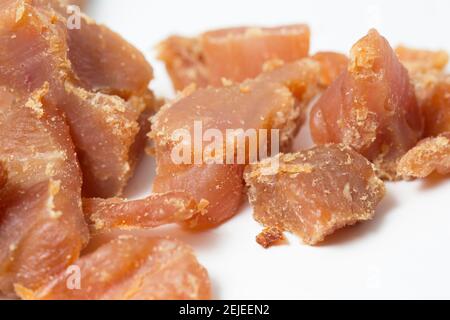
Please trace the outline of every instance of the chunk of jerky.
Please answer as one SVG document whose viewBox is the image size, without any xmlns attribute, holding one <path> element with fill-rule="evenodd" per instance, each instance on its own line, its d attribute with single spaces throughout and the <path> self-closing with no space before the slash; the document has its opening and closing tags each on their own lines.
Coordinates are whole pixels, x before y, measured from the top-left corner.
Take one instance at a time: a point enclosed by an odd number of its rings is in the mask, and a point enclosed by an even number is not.
<svg viewBox="0 0 450 320">
<path fill-rule="evenodd" d="M 291 232 L 299 236 L 306 244 L 315 245 L 340 228 L 373 218 L 376 207 L 385 194 L 385 188 L 383 182 L 376 176 L 372 164 L 350 148 L 342 145 L 324 145 L 294 154 L 282 154 L 273 159 L 265 160 L 258 164 L 250 165 L 246 170 L 245 177 L 249 190 L 248 194 L 250 201 L 253 206 L 255 219 L 266 227 Z"/>
<path fill-rule="evenodd" d="M 438 85 L 443 81 L 445 81 L 445 77 L 443 73 L 448 63 L 449 57 L 446 51 L 434 51 L 413 49 L 401 46 L 396 49 L 396 52 L 400 60 L 408 70 L 416 89 L 416 93 L 419 104 L 425 112 L 428 107 Z"/>
<path fill-rule="evenodd" d="M 196 38 L 187 38 L 176 36 L 170 37 L 159 45 L 159 58 L 164 61 L 175 88 L 181 90 L 193 83 L 200 87 L 209 85 L 220 86 L 223 79 L 238 82 L 255 77 L 261 73 L 264 63 L 270 60 L 277 59 L 287 62 L 292 62 L 308 56 L 310 39 L 310 31 L 306 25 L 293 25 L 273 28 L 244 27 L 216 30 L 207 32 Z"/>
<path fill-rule="evenodd" d="M 333 52 L 319 52 L 314 55 L 311 58 L 317 61 L 321 64 L 321 75 L 320 84 L 322 88 L 326 88 L 330 86 L 347 68 L 349 61 L 348 57 L 344 54 Z"/>
<path fill-rule="evenodd" d="M 444 71 L 449 59 L 448 54 L 444 51 L 430 51 L 405 48 L 400 46 L 397 50 L 397 54 L 410 73 L 413 82 L 416 88 L 416 94 L 424 115 L 425 121 L 425 137 L 434 137 L 446 132 L 450 131 L 450 76 L 444 73 Z"/>
<path fill-rule="evenodd" d="M 409 70 L 413 73 L 418 72 L 427 72 L 433 70 L 439 71 L 443 71 L 447 65 L 449 58 L 448 53 L 442 50 L 438 51 L 422 50 L 410 48 L 403 46 L 398 46 L 395 51 L 397 55 L 400 60 L 406 67 Z"/>
<path fill-rule="evenodd" d="M 250 162 L 251 155 L 241 142 L 240 149 L 233 139 L 237 136 L 246 141 L 245 132 L 253 129 L 254 136 L 269 151 L 266 133 L 258 129 L 279 130 L 279 138 L 274 144 L 279 143 L 281 149 L 288 149 L 303 120 L 307 104 L 317 91 L 319 64 L 314 61 L 306 59 L 291 64 L 287 64 L 262 75 L 257 79 L 234 85 L 230 85 L 220 88 L 206 88 L 191 92 L 184 92 L 174 101 L 163 107 L 153 119 L 152 131 L 151 135 L 155 142 L 157 166 L 157 172 L 153 192 L 164 193 L 173 190 L 187 191 L 199 202 L 204 199 L 209 203 L 206 214 L 194 218 L 189 224 L 192 227 L 202 228 L 214 226 L 235 215 L 241 203 L 244 186 L 242 174 L 245 165 Z M 197 125 L 201 125 L 204 133 L 211 129 L 220 136 L 215 142 L 222 140 L 224 149 L 212 152 L 208 149 L 213 141 L 200 141 L 200 145 L 193 143 Z M 187 140 L 189 144 L 182 160 L 176 163 L 173 156 L 182 145 L 179 138 L 174 135 L 179 129 L 188 134 Z M 231 139 L 227 139 L 227 130 L 233 130 L 236 135 L 231 134 Z M 259 152 L 258 143 L 253 144 Z"/>
<path fill-rule="evenodd" d="M 192 218 L 199 213 L 197 203 L 192 197 L 185 193 L 177 192 L 170 192 L 165 194 L 155 194 L 141 200 L 128 201 L 120 198 L 102 199 L 93 198 L 83 200 L 83 209 L 86 219 L 93 227 L 95 232 L 103 232 L 118 229 L 127 230 L 145 228 L 154 228 L 162 225 L 182 222 Z"/>
<path fill-rule="evenodd" d="M 411 148 L 416 144 L 423 134 L 423 117 L 417 102 L 414 88 L 410 81 L 407 70 L 401 64 L 386 39 L 379 35 L 376 30 L 371 30 L 367 36 L 362 39 L 352 48 L 349 67 L 327 90 L 313 108 L 311 115 L 311 130 L 314 141 L 319 144 L 330 143 L 343 143 L 351 147 L 375 163 L 379 176 L 383 178 L 393 180 L 398 179 L 396 167 L 399 159 Z"/>
<path fill-rule="evenodd" d="M 35 290 L 45 284 L 77 259 L 82 248 L 88 243 L 88 230 L 83 217 L 81 205 L 81 174 L 68 130 L 63 119 L 57 110 L 45 105 L 42 97 L 49 91 L 47 86 L 41 90 L 36 92 L 26 101 L 16 98 L 9 90 L 2 88 L 0 92 L 0 162 L 4 164 L 8 174 L 8 183 L 0 192 L 0 291 L 8 295 L 13 295 L 13 284 L 19 284 Z"/>
<path fill-rule="evenodd" d="M 205 269 L 200 265 L 189 247 L 175 240 L 132 236 L 121 236 L 100 247 L 95 251 L 83 257 L 74 264 L 76 273 L 62 273 L 46 286 L 36 291 L 20 286 L 16 287 L 18 293 L 23 299 L 44 300 L 185 300 L 205 300 L 211 298 L 211 287 L 208 275 Z M 71 277 L 80 275 L 80 288 L 75 290 L 68 288 L 67 284 Z"/>
<path fill-rule="evenodd" d="M 406 177 L 423 178 L 427 177 L 434 172 L 443 175 L 450 173 L 450 133 L 448 132 L 435 137 L 427 138 L 423 140 L 414 148 L 409 151 L 401 160 L 399 164 L 399 173 Z"/>
<path fill-rule="evenodd" d="M 111 81 L 107 88 L 94 78 L 90 83 L 86 74 L 73 67 L 74 63 L 70 59 L 74 49 L 70 43 L 65 19 L 47 6 L 35 5 L 31 0 L 27 1 L 10 0 L 2 3 L 2 24 L 0 28 L 1 41 L 0 58 L 0 85 L 6 86 L 14 90 L 16 95 L 25 95 L 43 86 L 44 82 L 49 82 L 49 94 L 45 96 L 46 104 L 52 105 L 62 110 L 66 115 L 82 166 L 84 178 L 84 193 L 88 196 L 108 197 L 120 194 L 132 173 L 135 157 L 131 154 L 140 130 L 138 120 L 147 107 L 144 103 L 138 104 L 105 93 L 120 91 L 125 94 L 140 94 L 148 82 L 135 86 L 130 82 L 123 83 L 122 91 L 117 89 L 118 86 L 113 77 L 107 76 Z M 118 50 L 117 56 L 133 55 L 132 51 L 122 49 L 130 47 L 124 43 Z M 87 55 L 83 57 L 78 51 L 75 64 L 96 59 Z M 138 68 L 135 64 L 141 65 L 140 59 L 126 61 L 128 65 L 133 65 L 129 69 Z M 97 72 L 102 74 L 109 73 L 98 66 Z M 109 54 L 101 59 L 104 64 L 110 58 Z M 127 73 L 125 69 L 120 79 L 127 79 Z M 123 66 L 125 62 L 117 60 L 114 64 Z M 86 30 L 86 42 L 90 39 L 86 28 L 78 31 Z M 118 39 L 110 46 L 120 46 Z M 87 62 L 86 68 L 92 68 Z M 149 66 L 144 64 L 142 70 Z M 143 78 L 137 75 L 135 79 Z M 103 36 L 99 30 L 98 35 Z M 114 51 L 112 47 L 109 52 Z"/>
</svg>

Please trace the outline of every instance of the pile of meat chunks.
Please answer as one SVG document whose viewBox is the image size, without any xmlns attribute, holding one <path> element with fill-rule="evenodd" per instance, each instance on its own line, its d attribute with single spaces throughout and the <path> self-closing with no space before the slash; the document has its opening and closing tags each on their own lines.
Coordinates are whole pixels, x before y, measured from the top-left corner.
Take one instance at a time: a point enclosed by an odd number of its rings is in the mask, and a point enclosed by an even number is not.
<svg viewBox="0 0 450 320">
<path fill-rule="evenodd" d="M 352 47 L 349 56 L 333 52 L 320 52 L 310 56 L 310 29 L 304 25 L 263 28 L 246 27 L 211 31 L 194 38 L 172 36 L 159 45 L 159 57 L 165 64 L 178 94 L 176 98 L 161 105 L 148 88 L 153 76 L 152 69 L 141 53 L 117 34 L 83 14 L 80 29 L 67 28 L 67 2 L 60 0 L 0 0 L 0 291 L 3 296 L 27 299 L 211 299 L 212 291 L 207 272 L 199 263 L 190 247 L 174 239 L 153 237 L 129 231 L 153 228 L 172 223 L 198 231 L 216 227 L 233 217 L 239 210 L 247 195 L 254 209 L 254 218 L 265 227 L 256 242 L 267 248 L 282 241 L 284 232 L 293 232 L 306 244 L 315 245 L 340 228 L 373 218 L 386 190 L 383 182 L 426 177 L 435 172 L 446 175 L 450 171 L 450 76 L 444 72 L 449 57 L 444 53 L 398 47 L 395 51 L 376 30 L 372 30 Z M 172 133 L 181 127 L 193 134 L 196 121 L 202 121 L 204 129 L 216 129 L 225 134 L 228 129 L 278 130 L 280 153 L 233 163 L 226 162 L 225 154 L 200 155 L 200 163 L 174 164 L 171 154 L 177 142 Z M 133 202 L 121 197 L 150 138 L 157 167 L 152 195 Z M 309 125 L 316 146 L 308 150 L 293 150 L 293 141 L 304 125 Z M 67 285 L 69 272 L 74 266 L 81 276 L 80 287 L 75 290 Z M 270 147 L 267 141 L 258 148 Z M 232 159 L 239 151 L 232 149 Z M 188 158 L 197 156 L 194 149 Z"/>
</svg>

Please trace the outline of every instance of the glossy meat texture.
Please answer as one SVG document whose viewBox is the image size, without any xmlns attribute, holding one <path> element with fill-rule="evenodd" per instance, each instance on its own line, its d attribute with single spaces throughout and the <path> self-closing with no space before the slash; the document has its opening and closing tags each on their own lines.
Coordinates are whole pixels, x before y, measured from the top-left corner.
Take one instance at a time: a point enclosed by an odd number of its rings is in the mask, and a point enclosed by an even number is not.
<svg viewBox="0 0 450 320">
<path fill-rule="evenodd" d="M 166 239 L 131 236 L 121 236 L 100 247 L 95 251 L 83 257 L 73 265 L 79 268 L 72 272 L 63 273 L 47 285 L 39 290 L 33 291 L 23 287 L 18 287 L 17 291 L 21 298 L 32 300 L 169 300 L 206 300 L 211 298 L 211 290 L 209 278 L 207 272 L 198 262 L 190 248 L 178 241 Z M 76 275 L 80 275 L 79 290 L 68 289 L 67 283 L 77 284 Z"/>
<path fill-rule="evenodd" d="M 122 73 L 123 85 L 122 90 L 117 89 L 119 85 L 112 76 L 104 75 L 111 70 L 105 71 L 99 66 L 95 66 L 97 76 L 103 75 L 112 81 L 107 87 L 95 78 L 89 79 L 85 72 L 78 65 L 85 60 L 87 69 L 91 68 L 89 61 L 98 59 L 88 55 L 81 56 L 82 49 L 76 44 L 72 44 L 66 28 L 66 20 L 48 7 L 33 5 L 31 1 L 4 0 L 0 4 L 2 6 L 0 32 L 1 37 L 0 56 L 0 85 L 7 86 L 15 91 L 17 95 L 25 95 L 41 87 L 45 82 L 49 83 L 50 92 L 45 98 L 47 104 L 57 107 L 66 114 L 83 171 L 84 181 L 83 189 L 86 196 L 108 197 L 120 194 L 133 171 L 135 157 L 133 153 L 136 139 L 140 132 L 139 121 L 141 116 L 147 109 L 147 91 L 143 92 L 149 81 L 137 86 L 128 81 L 126 72 Z M 112 46 L 117 46 L 117 56 L 126 56 L 123 51 L 127 44 L 117 41 L 111 44 L 110 52 L 114 51 Z M 120 97 L 106 94 L 120 91 L 125 95 L 140 94 L 127 101 Z M 149 66 L 130 59 L 125 65 L 137 68 L 142 65 L 142 70 Z M 86 27 L 78 32 L 86 31 L 85 42 L 93 40 Z M 107 63 L 124 66 L 123 62 L 116 60 Z M 96 34 L 107 39 L 107 35 L 97 30 Z M 105 59 L 99 59 L 105 63 L 110 56 L 105 54 Z M 126 51 L 130 56 L 134 53 Z M 136 80 L 141 78 L 136 74 Z M 138 98 L 141 102 L 135 103 Z M 72 58 L 78 62 L 73 63 Z"/>
<path fill-rule="evenodd" d="M 164 194 L 155 194 L 141 200 L 127 200 L 118 198 L 104 199 L 99 199 L 95 198 L 83 200 L 83 211 L 88 222 L 93 228 L 93 232 L 106 232 L 118 229 L 127 230 L 147 228 L 154 228 L 162 225 L 182 222 L 192 218 L 201 211 L 198 206 L 196 201 L 186 193 L 178 192 L 171 192 Z"/>
<path fill-rule="evenodd" d="M 218 86 L 222 85 L 222 79 L 238 82 L 258 76 L 262 71 L 263 64 L 270 60 L 277 59 L 286 62 L 292 62 L 308 56 L 310 43 L 310 29 L 305 25 L 292 25 L 273 28 L 242 27 L 209 31 L 195 38 L 187 38 L 176 36 L 170 37 L 159 45 L 159 58 L 165 63 L 175 88 L 181 90 L 193 83 L 200 87 L 204 87 L 208 85 Z"/>
<path fill-rule="evenodd" d="M 241 203 L 244 186 L 242 175 L 245 164 L 251 160 L 249 151 L 235 146 L 233 137 L 227 139 L 227 130 L 254 129 L 255 136 L 266 146 L 264 133 L 260 134 L 259 129 L 279 130 L 279 142 L 281 149 L 288 149 L 302 122 L 307 104 L 317 91 L 317 87 L 319 66 L 316 62 L 307 59 L 294 63 L 285 65 L 263 74 L 259 78 L 236 85 L 232 84 L 221 88 L 208 88 L 195 91 L 185 91 L 174 101 L 164 106 L 152 120 L 152 137 L 155 142 L 157 165 L 157 173 L 153 191 L 157 193 L 179 190 L 189 192 L 198 202 L 205 200 L 208 204 L 207 213 L 201 216 L 197 216 L 187 224 L 191 227 L 203 228 L 215 226 L 236 214 Z M 183 141 L 187 142 L 186 161 L 176 165 L 172 154 L 178 154 L 181 139 L 173 134 L 182 128 L 187 135 Z M 194 142 L 196 120 L 202 127 L 202 132 L 206 134 L 210 128 L 219 133 L 219 139 L 215 135 L 208 142 L 200 137 L 200 144 Z M 222 139 L 224 150 L 216 153 L 207 151 L 212 142 L 216 143 Z M 242 131 L 237 136 L 248 141 Z M 239 153 L 243 155 L 241 161 L 237 161 Z M 269 154 L 272 148 L 267 148 Z M 257 147 L 258 143 L 252 145 Z"/>
<path fill-rule="evenodd" d="M 319 62 L 321 66 L 321 75 L 320 84 L 322 88 L 327 88 L 346 70 L 349 63 L 349 60 L 347 56 L 343 54 L 334 52 L 319 52 L 314 54 L 311 58 Z"/>
<path fill-rule="evenodd" d="M 313 108 L 310 123 L 313 139 L 317 144 L 334 143 L 341 143 L 350 146 L 363 155 L 375 164 L 380 177 L 391 180 L 398 179 L 396 167 L 399 159 L 411 148 L 416 144 L 423 134 L 423 118 L 416 99 L 414 87 L 410 82 L 407 70 L 401 64 L 386 39 L 381 36 L 376 30 L 371 30 L 368 35 L 356 43 L 352 49 L 348 69 L 327 90 Z"/>
<path fill-rule="evenodd" d="M 427 177 L 434 172 L 443 175 L 450 173 L 450 133 L 446 132 L 436 137 L 427 138 L 422 141 L 414 148 L 409 151 L 401 160 L 399 164 L 399 173 L 406 177 L 421 178 Z"/>
<path fill-rule="evenodd" d="M 249 189 L 248 193 L 250 201 L 254 209 L 254 216 L 256 220 L 266 227 L 274 228 L 283 231 L 289 231 L 299 236 L 306 244 L 313 245 L 317 244 L 340 228 L 373 218 L 375 214 L 375 209 L 385 194 L 384 184 L 376 175 L 371 163 L 350 148 L 342 145 L 324 145 L 294 154 L 282 154 L 273 159 L 269 159 L 257 164 L 249 166 L 246 170 L 245 177 Z"/>
<path fill-rule="evenodd" d="M 35 91 L 27 101 L 19 100 L 7 89 L 0 89 L 0 162 L 3 163 L 8 173 L 8 182 L 0 192 L 0 292 L 7 295 L 13 295 L 13 285 L 18 284 L 34 289 L 43 285 L 77 259 L 82 248 L 88 243 L 88 230 L 83 217 L 81 205 L 81 174 L 68 130 L 63 119 L 57 110 L 45 105 L 43 97 L 48 91 L 48 86 L 39 91 Z"/>
</svg>

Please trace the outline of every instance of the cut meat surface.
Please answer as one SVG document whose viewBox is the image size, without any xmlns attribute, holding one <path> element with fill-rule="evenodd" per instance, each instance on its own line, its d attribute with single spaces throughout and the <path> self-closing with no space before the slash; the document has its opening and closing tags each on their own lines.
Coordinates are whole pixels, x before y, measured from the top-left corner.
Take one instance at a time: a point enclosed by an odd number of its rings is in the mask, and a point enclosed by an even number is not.
<svg viewBox="0 0 450 320">
<path fill-rule="evenodd" d="M 410 149 L 414 147 L 423 134 L 423 117 L 416 98 L 415 92 L 407 71 L 402 65 L 387 41 L 376 30 L 371 30 L 367 36 L 357 42 L 351 51 L 350 63 L 346 72 L 341 75 L 327 90 L 313 108 L 310 123 L 313 139 L 317 144 L 332 143 L 343 143 L 351 147 L 375 163 L 379 176 L 386 179 L 397 180 L 397 165 L 400 158 Z"/>
<path fill-rule="evenodd" d="M 13 89 L 18 96 L 26 95 L 42 87 L 46 81 L 49 85 L 49 93 L 45 96 L 46 104 L 57 107 L 65 113 L 80 160 L 84 177 L 83 189 L 86 196 L 106 197 L 120 195 L 133 170 L 135 157 L 131 154 L 140 131 L 139 120 L 147 107 L 144 96 L 147 92 L 148 81 L 151 77 L 151 69 L 131 48 L 125 41 L 121 41 L 105 28 L 92 31 L 95 25 L 92 21 L 75 35 L 73 30 L 68 32 L 65 19 L 47 6 L 29 1 L 10 0 L 1 2 L 0 48 L 0 85 Z M 101 48 L 109 51 L 100 59 L 84 47 L 92 40 L 99 49 L 99 41 L 95 42 L 91 33 L 103 38 L 109 45 L 102 44 Z M 83 48 L 72 42 L 72 38 L 82 37 L 83 33 Z M 97 68 L 95 74 L 104 80 L 87 76 L 92 68 Z M 124 99 L 130 97 L 136 99 L 141 98 L 143 102 L 138 104 Z M 105 66 L 91 66 L 90 61 L 101 61 Z M 126 55 L 136 55 L 135 59 L 125 59 Z M 117 73 L 115 78 L 108 73 L 112 70 Z M 137 69 L 141 69 L 146 75 L 137 74 Z M 123 96 L 112 96 L 107 93 L 117 93 Z M 107 68 L 113 64 L 116 68 Z"/>
<path fill-rule="evenodd" d="M 200 87 L 209 85 L 218 86 L 222 85 L 222 79 L 238 82 L 258 76 L 262 71 L 263 64 L 270 60 L 276 59 L 286 62 L 292 62 L 308 56 L 310 39 L 310 29 L 305 25 L 293 25 L 270 28 L 244 27 L 209 31 L 196 38 L 186 38 L 174 36 L 161 43 L 159 56 L 165 63 L 176 89 L 181 90 L 193 83 Z"/>
<path fill-rule="evenodd" d="M 0 291 L 7 295 L 13 295 L 13 284 L 19 284 L 35 289 L 43 285 L 77 259 L 82 248 L 88 243 L 88 230 L 84 221 L 81 205 L 81 174 L 67 127 L 58 110 L 50 107 L 44 103 L 44 95 L 48 93 L 48 86 L 33 93 L 30 98 L 24 101 L 17 99 L 8 89 L 0 88 L 0 163 L 3 163 L 8 173 L 8 183 L 0 192 Z"/>
<path fill-rule="evenodd" d="M 249 188 L 248 195 L 254 210 L 254 218 L 267 228 L 274 228 L 281 231 L 289 231 L 299 236 L 306 244 L 314 245 L 324 240 L 326 236 L 345 226 L 372 219 L 375 214 L 375 209 L 385 194 L 384 184 L 376 175 L 371 163 L 350 148 L 342 145 L 324 145 L 294 154 L 282 154 L 273 159 L 268 159 L 257 164 L 251 165 L 246 169 L 245 178 Z"/>
<path fill-rule="evenodd" d="M 406 177 L 423 178 L 427 177 L 434 172 L 444 175 L 450 173 L 450 133 L 448 132 L 435 137 L 425 139 L 419 143 L 416 147 L 410 150 L 402 159 L 399 164 L 399 173 Z"/>
<path fill-rule="evenodd" d="M 179 192 L 172 192 L 164 194 L 155 194 L 141 200 L 128 201 L 124 199 L 115 198 L 107 199 L 83 199 L 83 210 L 87 220 L 93 227 L 94 231 L 99 232 L 110 231 L 116 229 L 121 229 L 128 230 L 133 229 L 152 228 L 167 224 L 182 222 L 192 218 L 199 213 L 199 209 L 195 200 L 187 194 Z"/>
<path fill-rule="evenodd" d="M 234 85 L 230 85 L 220 88 L 208 88 L 195 91 L 185 91 L 174 101 L 164 106 L 152 120 L 152 137 L 155 141 L 157 165 L 157 172 L 153 192 L 164 193 L 173 190 L 185 191 L 193 195 L 198 202 L 205 200 L 209 203 L 206 214 L 195 217 L 188 225 L 201 228 L 214 226 L 233 216 L 237 211 L 241 203 L 244 186 L 242 175 L 244 167 L 251 159 L 256 160 L 245 147 L 246 143 L 236 144 L 236 140 L 248 141 L 244 133 L 250 129 L 268 152 L 271 148 L 262 140 L 267 137 L 267 132 L 260 133 L 259 129 L 279 130 L 279 139 L 273 142 L 283 149 L 288 149 L 303 120 L 307 104 L 317 91 L 319 66 L 317 62 L 307 59 L 285 65 L 263 74 L 259 78 Z M 222 141 L 222 146 L 212 152 L 208 149 L 214 140 L 202 141 L 197 145 L 192 140 L 200 123 L 205 134 L 212 128 L 216 143 Z M 173 155 L 177 153 L 180 146 L 188 147 L 182 163 L 175 163 Z M 173 134 L 179 134 L 181 128 L 186 138 L 180 145 L 180 137 Z M 253 147 L 260 152 L 259 144 L 254 142 Z M 229 134 L 231 129 L 235 134 Z"/>
<path fill-rule="evenodd" d="M 33 291 L 21 286 L 16 287 L 18 293 L 23 299 L 38 300 L 132 300 L 205 300 L 211 298 L 211 290 L 209 278 L 207 272 L 198 262 L 190 248 L 180 242 L 168 239 L 128 236 L 123 235 L 100 247 L 95 251 L 83 257 L 72 266 L 74 273 L 64 272 L 50 283 L 39 290 Z M 79 275 L 79 289 L 76 288 L 76 275 Z M 68 285 L 72 279 L 75 286 L 71 289 Z"/>
</svg>

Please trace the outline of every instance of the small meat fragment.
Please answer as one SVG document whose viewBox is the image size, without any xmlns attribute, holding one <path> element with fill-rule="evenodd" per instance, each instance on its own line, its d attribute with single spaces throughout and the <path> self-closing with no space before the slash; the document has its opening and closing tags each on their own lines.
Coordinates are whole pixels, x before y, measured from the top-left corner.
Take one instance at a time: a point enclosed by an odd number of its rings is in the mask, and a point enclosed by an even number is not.
<svg viewBox="0 0 450 320">
<path fill-rule="evenodd" d="M 181 90 L 193 83 L 200 87 L 209 85 L 218 86 L 222 85 L 222 79 L 238 82 L 255 77 L 261 73 L 264 63 L 270 60 L 277 59 L 287 62 L 292 62 L 308 56 L 310 41 L 310 29 L 305 25 L 293 25 L 273 28 L 244 27 L 209 31 L 196 38 L 187 38 L 176 36 L 171 37 L 160 44 L 159 53 L 159 58 L 164 61 L 176 89 Z"/>
<path fill-rule="evenodd" d="M 254 218 L 266 227 L 291 232 L 299 236 L 306 244 L 315 245 L 340 228 L 373 218 L 376 207 L 385 194 L 385 188 L 383 182 L 376 176 L 372 164 L 350 148 L 342 145 L 325 145 L 294 154 L 282 154 L 273 159 L 269 159 L 257 164 L 249 166 L 246 170 L 245 177 L 249 190 L 248 194 L 250 201 L 254 208 Z"/>
<path fill-rule="evenodd" d="M 334 52 L 319 52 L 314 55 L 311 58 L 319 62 L 321 66 L 321 74 L 320 85 L 324 88 L 328 88 L 347 68 L 349 61 L 348 57 L 346 55 Z"/>
<path fill-rule="evenodd" d="M 77 259 L 81 251 L 87 243 L 89 235 L 82 212 L 81 203 L 81 173 L 67 127 L 58 110 L 45 104 L 43 97 L 48 91 L 48 87 L 44 87 L 24 101 L 15 97 L 9 90 L 0 87 L 0 162 L 3 163 L 8 173 L 8 183 L 0 192 L 0 291 L 7 295 L 13 295 L 13 284 L 19 284 L 35 290 L 45 284 Z"/>
<path fill-rule="evenodd" d="M 152 76 L 151 69 L 142 56 L 121 38 L 104 27 L 97 26 L 94 22 L 83 18 L 83 27 L 79 30 L 68 30 L 66 19 L 51 8 L 46 1 L 24 1 L 13 0 L 1 3 L 0 50 L 0 85 L 10 88 L 19 96 L 25 96 L 42 87 L 46 81 L 49 85 L 49 93 L 45 96 L 46 104 L 59 108 L 66 114 L 82 168 L 84 181 L 83 188 L 86 196 L 106 197 L 120 195 L 133 171 L 135 156 L 135 142 L 141 131 L 139 124 L 141 117 L 147 110 L 148 95 L 147 86 Z M 101 56 L 98 49 L 106 50 Z M 142 103 L 135 103 L 139 98 Z"/>
<path fill-rule="evenodd" d="M 235 215 L 241 203 L 244 188 L 243 175 L 244 166 L 257 156 L 259 152 L 252 154 L 244 147 L 254 134 L 253 150 L 261 151 L 263 145 L 268 154 L 272 148 L 268 146 L 268 139 L 264 142 L 266 132 L 262 132 L 258 129 L 279 130 L 279 140 L 274 141 L 274 145 L 279 144 L 281 149 L 287 150 L 303 121 L 307 104 L 317 91 L 319 65 L 314 61 L 306 59 L 294 63 L 285 65 L 263 74 L 259 78 L 235 85 L 231 85 L 220 88 L 205 88 L 192 92 L 185 91 L 174 101 L 163 107 L 152 120 L 152 137 L 155 143 L 157 166 L 157 174 L 154 184 L 153 192 L 162 193 L 177 190 L 188 192 L 199 202 L 203 199 L 209 203 L 206 214 L 194 217 L 188 226 L 200 228 L 215 226 Z M 200 124 L 203 135 L 212 129 L 214 134 L 213 140 L 201 139 L 200 144 L 193 142 Z M 175 163 L 173 153 L 177 154 L 181 145 L 183 149 L 183 161 Z M 219 147 L 209 152 L 212 142 L 218 143 Z M 185 138 L 182 142 L 178 134 L 181 128 Z"/>
<path fill-rule="evenodd" d="M 262 233 L 257 236 L 256 241 L 256 242 L 264 248 L 267 249 L 280 242 L 284 240 L 284 236 L 282 231 L 276 228 L 265 228 Z"/>
<path fill-rule="evenodd" d="M 399 173 L 405 177 L 424 178 L 430 175 L 434 172 L 444 175 L 450 173 L 450 133 L 446 132 L 436 137 L 424 139 L 414 148 L 409 151 L 401 160 L 399 164 Z"/>
<path fill-rule="evenodd" d="M 416 144 L 423 134 L 423 117 L 417 102 L 414 88 L 410 81 L 407 70 L 401 64 L 386 39 L 381 36 L 376 30 L 371 30 L 367 36 L 357 42 L 351 51 L 350 63 L 346 72 L 341 75 L 327 90 L 313 108 L 311 115 L 311 130 L 314 141 L 318 144 L 331 143 L 341 143 L 350 146 L 363 155 L 375 164 L 380 177 L 391 180 L 397 180 L 397 164 L 399 159 Z"/>
<path fill-rule="evenodd" d="M 211 298 L 211 286 L 207 272 L 198 262 L 190 248 L 178 241 L 166 239 L 122 235 L 100 247 L 94 252 L 84 256 L 71 267 L 74 272 L 63 272 L 51 282 L 42 288 L 34 291 L 22 286 L 16 286 L 17 292 L 21 298 L 29 300 L 206 300 Z M 75 277 L 80 275 L 80 287 L 76 288 L 77 281 Z M 74 287 L 67 285 L 73 282 Z"/>
<path fill-rule="evenodd" d="M 154 194 L 142 200 L 128 201 L 124 199 L 115 198 L 107 199 L 83 199 L 83 209 L 86 219 L 93 227 L 95 232 L 101 232 L 110 231 L 114 229 L 120 229 L 127 230 L 139 228 L 152 228 L 167 224 L 183 222 L 194 217 L 199 211 L 196 201 L 185 193 L 177 192 L 172 192 L 164 194 Z"/>
</svg>

